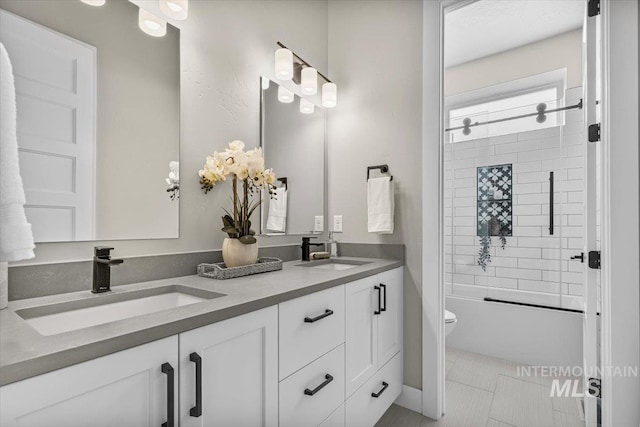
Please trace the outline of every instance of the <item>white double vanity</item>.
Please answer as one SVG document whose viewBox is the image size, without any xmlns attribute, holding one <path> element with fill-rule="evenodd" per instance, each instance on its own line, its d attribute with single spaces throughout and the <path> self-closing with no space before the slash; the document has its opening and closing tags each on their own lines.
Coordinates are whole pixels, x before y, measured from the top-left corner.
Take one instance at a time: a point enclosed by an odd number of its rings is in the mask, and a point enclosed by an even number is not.
<svg viewBox="0 0 640 427">
<path fill-rule="evenodd" d="M 0 398 L 0 424 L 4 426 L 209 426 L 373 426 L 401 392 L 403 378 L 402 331 L 403 272 L 399 262 L 369 259 L 369 263 L 342 272 L 299 267 L 300 261 L 286 262 L 283 271 L 223 281 L 217 281 L 194 276 L 117 287 L 114 292 L 133 292 L 170 283 L 217 292 L 225 296 L 180 307 L 50 336 L 40 336 L 18 314 L 36 306 L 60 304 L 61 295 L 12 302 L 0 315 L 9 336 L 3 336 Z M 67 302 L 88 297 L 85 291 L 66 294 Z M 113 352 L 125 342 L 133 345 L 137 341 L 146 342 Z M 83 359 L 87 360 L 47 372 L 59 365 Z M 15 374 L 26 378 L 11 383 Z M 156 337 L 169 334 L 149 342 L 147 337 Z"/>
</svg>

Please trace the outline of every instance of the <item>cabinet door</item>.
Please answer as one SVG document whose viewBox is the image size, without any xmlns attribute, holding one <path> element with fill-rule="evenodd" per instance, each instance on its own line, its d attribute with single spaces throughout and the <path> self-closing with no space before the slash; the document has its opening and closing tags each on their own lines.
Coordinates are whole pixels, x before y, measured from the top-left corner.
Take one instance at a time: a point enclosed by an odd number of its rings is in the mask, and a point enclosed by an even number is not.
<svg viewBox="0 0 640 427">
<path fill-rule="evenodd" d="M 174 414 L 177 409 L 178 355 L 178 337 L 174 336 L 160 340 L 7 385 L 0 388 L 0 425 L 8 427 L 18 426 L 117 426 L 130 427 L 141 426 L 158 427 L 167 421 L 168 377 L 160 368 L 167 362 L 173 368 L 174 382 Z"/>
<path fill-rule="evenodd" d="M 274 306 L 216 323 L 180 334 L 180 367 L 181 371 L 180 394 L 180 426 L 231 426 L 248 427 L 253 426 L 276 427 L 278 420 L 278 400 L 277 307 Z M 200 358 L 201 374 L 201 414 L 196 409 L 193 416 L 191 409 L 197 406 L 197 392 L 196 363 L 190 359 L 193 352 Z"/>
<path fill-rule="evenodd" d="M 403 268 L 401 267 L 396 269 L 384 272 L 378 275 L 378 279 L 379 285 L 382 289 L 382 303 L 383 309 L 378 317 L 378 369 L 385 365 L 392 357 L 402 349 L 403 341 Z"/>
<path fill-rule="evenodd" d="M 352 282 L 346 285 L 346 340 L 345 344 L 346 360 L 346 398 L 350 395 L 370 378 L 377 371 L 377 339 L 378 335 L 377 328 L 377 319 L 379 315 L 374 314 L 378 309 L 378 300 L 379 290 L 374 289 L 377 285 L 376 276 Z"/>
</svg>

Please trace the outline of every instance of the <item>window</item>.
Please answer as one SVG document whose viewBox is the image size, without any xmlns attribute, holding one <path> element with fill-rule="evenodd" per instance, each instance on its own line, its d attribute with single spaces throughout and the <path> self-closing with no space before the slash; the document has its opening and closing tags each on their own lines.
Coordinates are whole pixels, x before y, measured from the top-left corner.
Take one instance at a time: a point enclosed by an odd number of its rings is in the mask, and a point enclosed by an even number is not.
<svg viewBox="0 0 640 427">
<path fill-rule="evenodd" d="M 564 80 L 558 71 L 530 77 L 453 96 L 447 98 L 447 122 L 445 127 L 452 130 L 448 131 L 449 142 L 459 142 L 553 127 L 563 124 L 563 117 L 562 112 L 536 115 L 537 109 L 540 104 L 544 104 L 544 110 L 549 111 L 563 106 L 564 88 Z M 530 116 L 512 119 L 524 115 Z"/>
</svg>

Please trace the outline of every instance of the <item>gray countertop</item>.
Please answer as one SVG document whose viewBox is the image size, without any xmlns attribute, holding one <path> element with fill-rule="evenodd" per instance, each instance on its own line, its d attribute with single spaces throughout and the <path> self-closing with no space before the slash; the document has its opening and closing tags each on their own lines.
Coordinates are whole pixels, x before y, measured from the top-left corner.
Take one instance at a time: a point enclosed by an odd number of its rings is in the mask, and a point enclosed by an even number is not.
<svg viewBox="0 0 640 427">
<path fill-rule="evenodd" d="M 343 258 L 370 262 L 346 270 L 334 271 L 300 267 L 300 261 L 285 262 L 281 271 L 225 280 L 212 280 L 194 275 L 119 286 L 112 289 L 112 294 L 176 284 L 222 293 L 226 296 L 175 308 L 50 336 L 42 336 L 16 314 L 16 310 L 88 298 L 101 298 L 88 290 L 9 302 L 8 308 L 0 311 L 0 386 L 109 354 L 233 317 L 398 267 L 403 265 L 402 261 L 368 258 Z"/>
</svg>

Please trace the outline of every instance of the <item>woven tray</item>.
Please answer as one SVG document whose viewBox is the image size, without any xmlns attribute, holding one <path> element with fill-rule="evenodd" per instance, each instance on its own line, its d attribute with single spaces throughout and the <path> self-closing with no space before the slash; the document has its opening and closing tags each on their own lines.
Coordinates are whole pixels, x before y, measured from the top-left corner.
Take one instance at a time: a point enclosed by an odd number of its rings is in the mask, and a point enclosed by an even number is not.
<svg viewBox="0 0 640 427">
<path fill-rule="evenodd" d="M 198 264 L 197 271 L 198 276 L 220 280 L 233 278 L 268 272 L 271 271 L 281 270 L 283 261 L 277 258 L 262 257 L 258 259 L 255 264 L 243 266 L 227 268 L 224 262 L 211 264 L 207 263 Z"/>
</svg>

